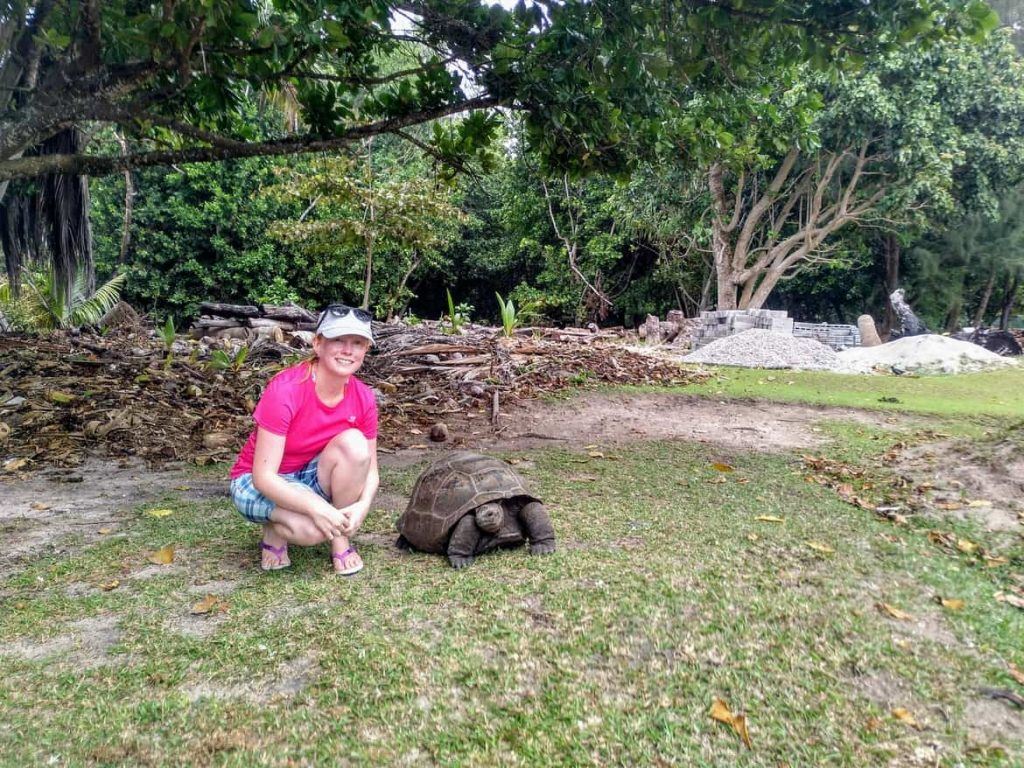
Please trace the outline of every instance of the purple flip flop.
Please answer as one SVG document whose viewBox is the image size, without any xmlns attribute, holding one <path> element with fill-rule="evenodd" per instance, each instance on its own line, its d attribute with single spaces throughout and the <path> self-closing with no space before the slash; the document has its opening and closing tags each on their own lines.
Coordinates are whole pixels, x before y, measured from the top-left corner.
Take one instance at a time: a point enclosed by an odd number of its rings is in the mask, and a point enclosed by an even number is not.
<svg viewBox="0 0 1024 768">
<path fill-rule="evenodd" d="M 343 565 L 347 557 L 352 554 L 357 552 L 355 548 L 351 546 L 340 553 L 332 553 L 332 560 L 337 560 L 339 564 Z M 348 569 L 335 571 L 339 575 L 348 576 L 356 574 L 363 569 L 364 564 L 360 558 L 359 564 Z"/>
<path fill-rule="evenodd" d="M 261 565 L 261 569 L 265 571 L 272 571 L 286 568 L 291 564 L 288 562 L 282 562 L 283 558 L 287 556 L 287 544 L 276 547 L 267 543 L 266 541 L 261 541 L 260 544 L 261 551 L 265 550 L 271 552 L 278 560 L 278 564 L 265 567 Z"/>
</svg>

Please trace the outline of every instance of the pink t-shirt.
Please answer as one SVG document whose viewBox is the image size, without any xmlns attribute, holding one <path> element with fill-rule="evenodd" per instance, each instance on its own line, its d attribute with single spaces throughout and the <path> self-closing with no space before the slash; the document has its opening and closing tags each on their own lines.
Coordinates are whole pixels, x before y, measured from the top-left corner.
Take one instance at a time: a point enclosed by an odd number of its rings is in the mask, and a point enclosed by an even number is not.
<svg viewBox="0 0 1024 768">
<path fill-rule="evenodd" d="M 320 453 L 330 440 L 346 429 L 354 428 L 359 430 L 370 440 L 377 438 L 378 418 L 376 402 L 372 390 L 354 376 L 349 379 L 343 399 L 335 407 L 328 407 L 317 396 L 314 382 L 306 362 L 283 370 L 271 379 L 253 413 L 253 418 L 258 426 L 278 435 L 286 436 L 285 447 L 279 473 L 284 474 L 299 470 Z M 252 471 L 257 431 L 255 428 L 241 451 L 230 473 L 232 479 Z"/>
</svg>

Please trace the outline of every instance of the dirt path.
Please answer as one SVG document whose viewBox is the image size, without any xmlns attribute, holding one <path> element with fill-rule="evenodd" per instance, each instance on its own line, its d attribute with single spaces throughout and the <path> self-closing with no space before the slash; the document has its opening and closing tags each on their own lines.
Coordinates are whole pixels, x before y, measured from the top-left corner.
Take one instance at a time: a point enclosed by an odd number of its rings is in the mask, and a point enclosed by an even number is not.
<svg viewBox="0 0 1024 768">
<path fill-rule="evenodd" d="M 813 448 L 824 441 L 815 423 L 825 419 L 845 419 L 880 427 L 909 422 L 908 418 L 846 409 L 830 409 L 793 405 L 715 401 L 682 395 L 609 395 L 592 393 L 569 400 L 530 403 L 502 414 L 497 435 L 483 419 L 476 430 L 472 419 L 454 429 L 456 446 L 481 449 L 525 450 L 555 446 L 578 448 L 589 444 L 615 445 L 650 440 L 673 439 L 707 442 L 738 451 L 776 451 Z M 0 533 L 6 544 L 0 552 L 0 574 L 27 559 L 42 554 L 55 554 L 117 532 L 132 510 L 171 494 L 188 501 L 224 496 L 227 483 L 217 476 L 200 476 L 186 469 L 150 470 L 141 464 L 92 460 L 75 469 L 46 469 L 0 485 Z M 381 454 L 383 465 L 405 466 L 422 461 L 426 452 L 423 448 Z M 429 446 L 429 452 L 444 450 L 448 446 Z"/>
<path fill-rule="evenodd" d="M 652 440 L 673 439 L 712 443 L 743 451 L 775 451 L 814 447 L 824 440 L 815 424 L 826 419 L 847 420 L 882 428 L 911 422 L 908 417 L 849 409 L 738 401 L 716 401 L 689 395 L 648 394 L 636 395 L 589 394 L 569 401 L 540 402 L 510 414 L 502 422 L 503 430 L 498 438 L 489 437 L 478 442 L 484 446 L 509 445 L 515 449 L 537 447 L 559 443 L 569 446 L 591 444 L 618 444 Z"/>
</svg>

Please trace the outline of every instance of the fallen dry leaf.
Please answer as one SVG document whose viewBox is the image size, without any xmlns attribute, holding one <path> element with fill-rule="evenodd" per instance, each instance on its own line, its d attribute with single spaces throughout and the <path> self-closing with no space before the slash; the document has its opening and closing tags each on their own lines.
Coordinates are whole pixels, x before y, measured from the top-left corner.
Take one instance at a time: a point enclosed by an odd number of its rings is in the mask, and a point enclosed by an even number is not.
<svg viewBox="0 0 1024 768">
<path fill-rule="evenodd" d="M 109 527 L 102 527 L 96 532 L 100 535 L 108 535 L 113 532 L 113 529 Z"/>
<path fill-rule="evenodd" d="M 711 465 L 714 470 L 721 472 L 734 472 L 734 467 L 726 463 L 720 462 L 716 462 Z"/>
<path fill-rule="evenodd" d="M 30 508 L 37 511 L 45 511 L 51 509 L 52 505 L 46 503 L 40 502 L 34 502 L 30 504 Z"/>
<path fill-rule="evenodd" d="M 887 603 L 881 602 L 876 605 L 881 611 L 896 619 L 905 621 L 913 619 L 912 615 Z"/>
<path fill-rule="evenodd" d="M 962 509 L 964 507 L 960 502 L 952 501 L 938 501 L 934 502 L 934 506 L 940 509 L 950 511 Z"/>
<path fill-rule="evenodd" d="M 972 554 L 976 552 L 979 545 L 967 539 L 958 539 L 956 545 L 957 549 L 966 554 Z"/>
<path fill-rule="evenodd" d="M 777 516 L 769 515 L 760 515 L 755 518 L 755 520 L 764 522 L 779 523 L 784 523 L 785 519 Z"/>
<path fill-rule="evenodd" d="M 907 725 L 920 730 L 921 727 L 912 714 L 906 709 L 901 707 L 897 707 L 892 710 L 893 717 Z"/>
<path fill-rule="evenodd" d="M 865 724 L 865 729 L 870 732 L 874 732 L 879 730 L 884 725 L 884 721 L 880 718 L 875 716 L 869 716 Z"/>
<path fill-rule="evenodd" d="M 117 578 L 103 584 L 99 587 L 104 591 L 110 591 L 117 588 L 120 584 L 120 582 Z"/>
<path fill-rule="evenodd" d="M 999 592 L 994 595 L 997 602 L 1005 603 L 1020 609 L 1024 610 L 1024 597 L 1023 597 L 1010 593 Z"/>
<path fill-rule="evenodd" d="M 45 393 L 46 399 L 53 403 L 63 405 L 70 404 L 76 399 L 74 395 L 56 390 L 50 390 Z"/>
<path fill-rule="evenodd" d="M 942 607 L 952 611 L 961 611 L 965 605 L 965 601 L 963 599 L 951 598 L 939 598 L 939 601 Z"/>
<path fill-rule="evenodd" d="M 1009 662 L 1009 671 L 1011 676 L 1020 684 L 1024 687 L 1024 671 L 1021 671 L 1013 662 Z"/>
<path fill-rule="evenodd" d="M 160 565 L 165 565 L 173 563 L 175 555 L 174 545 L 166 545 L 152 553 L 148 558 L 149 562 Z"/>
<path fill-rule="evenodd" d="M 227 609 L 227 603 L 220 597 L 213 594 L 207 594 L 204 598 L 195 604 L 191 609 L 191 613 L 195 615 L 204 615 L 215 611 L 222 612 Z"/>
<path fill-rule="evenodd" d="M 832 554 L 836 550 L 825 544 L 814 541 L 807 541 L 805 543 L 807 547 L 817 552 L 824 554 Z"/>
<path fill-rule="evenodd" d="M 708 483 L 713 484 L 723 484 L 727 482 L 725 478 L 720 476 L 716 476 L 711 478 L 707 480 Z"/>
<path fill-rule="evenodd" d="M 968 501 L 968 508 L 977 508 L 990 507 L 992 506 L 992 502 L 988 500 L 980 499 Z"/>
<path fill-rule="evenodd" d="M 23 458 L 15 458 L 7 461 L 2 465 L 2 469 L 6 472 L 15 472 L 21 469 L 27 465 L 29 459 Z"/>
<path fill-rule="evenodd" d="M 841 483 L 836 487 L 836 491 L 842 496 L 849 496 L 853 495 L 854 491 L 852 484 L 846 483 Z"/>
<path fill-rule="evenodd" d="M 602 452 L 598 451 L 589 451 L 588 456 L 592 458 L 604 458 L 604 454 Z"/>
<path fill-rule="evenodd" d="M 714 720 L 725 723 L 731 726 L 748 748 L 752 749 L 752 745 L 747 727 L 745 715 L 741 713 L 733 713 L 724 701 L 716 697 L 713 700 L 710 715 Z"/>
<path fill-rule="evenodd" d="M 999 567 L 1008 564 L 1009 562 L 1008 558 L 1001 556 L 986 556 L 985 561 L 986 567 Z"/>
<path fill-rule="evenodd" d="M 146 514 L 151 517 L 158 518 L 166 517 L 172 515 L 174 511 L 171 509 L 162 508 L 160 509 L 155 509 L 147 510 Z"/>
</svg>

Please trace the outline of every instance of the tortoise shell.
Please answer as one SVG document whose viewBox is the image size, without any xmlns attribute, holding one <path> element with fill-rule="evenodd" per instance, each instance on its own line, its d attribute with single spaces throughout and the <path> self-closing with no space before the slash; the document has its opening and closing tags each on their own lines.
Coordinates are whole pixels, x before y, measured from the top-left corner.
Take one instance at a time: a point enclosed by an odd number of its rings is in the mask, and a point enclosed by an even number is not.
<svg viewBox="0 0 1024 768">
<path fill-rule="evenodd" d="M 423 552 L 445 553 L 452 529 L 463 516 L 486 502 L 515 499 L 521 504 L 539 500 L 527 491 L 519 477 L 506 462 L 478 453 L 459 451 L 444 456 L 431 464 L 418 478 L 407 508 L 397 521 L 397 530 L 414 547 Z M 496 537 L 509 540 L 493 541 L 493 546 L 525 541 L 521 525 L 514 519 L 505 521 Z"/>
</svg>

